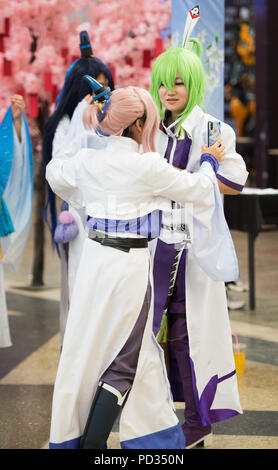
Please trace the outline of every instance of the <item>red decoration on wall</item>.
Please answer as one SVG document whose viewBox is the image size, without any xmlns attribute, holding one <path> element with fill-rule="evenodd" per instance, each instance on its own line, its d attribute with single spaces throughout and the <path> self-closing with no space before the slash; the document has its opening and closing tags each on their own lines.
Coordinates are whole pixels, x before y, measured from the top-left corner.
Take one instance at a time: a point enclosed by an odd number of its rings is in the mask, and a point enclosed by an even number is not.
<svg viewBox="0 0 278 470">
<path fill-rule="evenodd" d="M 48 72 L 44 72 L 44 88 L 46 92 L 52 92 L 52 76 L 51 72 L 47 71 Z"/>
<path fill-rule="evenodd" d="M 131 57 L 127 57 L 125 60 L 126 64 L 132 66 L 133 66 L 133 59 Z"/>
<path fill-rule="evenodd" d="M 156 38 L 155 43 L 155 57 L 159 56 L 164 50 L 164 43 L 162 38 L 161 37 L 157 37 L 159 38 Z"/>
<path fill-rule="evenodd" d="M 150 62 L 152 57 L 151 56 L 151 50 L 143 50 L 143 68 L 149 68 L 150 66 Z"/>
<path fill-rule="evenodd" d="M 64 60 L 64 64 L 66 64 L 68 59 L 69 49 L 65 47 L 66 48 L 62 48 L 61 51 L 61 55 Z"/>
<path fill-rule="evenodd" d="M 35 118 L 38 116 L 38 109 L 39 111 L 38 104 L 38 95 L 36 94 L 29 94 L 29 111 L 30 117 Z"/>
<path fill-rule="evenodd" d="M 72 56 L 71 59 L 72 63 L 73 62 L 80 58 L 79 56 Z"/>
<path fill-rule="evenodd" d="M 3 58 L 3 75 L 6 76 L 11 76 L 12 74 L 12 62 L 8 60 L 5 58 Z"/>
<path fill-rule="evenodd" d="M 5 35 L 4 34 L 0 34 L 0 52 L 5 52 L 5 48 L 4 39 Z"/>
<path fill-rule="evenodd" d="M 57 85 L 53 85 L 52 90 L 52 103 L 56 101 L 58 94 L 58 90 Z"/>
<path fill-rule="evenodd" d="M 10 30 L 10 18 L 5 18 L 4 21 L 4 32 L 5 36 L 9 36 Z"/>
</svg>

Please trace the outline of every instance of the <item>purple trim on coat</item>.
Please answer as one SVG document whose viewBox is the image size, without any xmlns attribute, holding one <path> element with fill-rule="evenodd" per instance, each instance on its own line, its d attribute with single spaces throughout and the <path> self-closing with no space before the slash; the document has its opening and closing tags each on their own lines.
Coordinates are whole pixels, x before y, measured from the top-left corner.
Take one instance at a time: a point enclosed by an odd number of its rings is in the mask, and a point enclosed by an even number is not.
<svg viewBox="0 0 278 470">
<path fill-rule="evenodd" d="M 228 186 L 233 189 L 241 192 L 243 190 L 244 186 L 233 182 L 229 180 L 221 175 L 217 173 L 216 176 L 219 180 L 220 181 L 224 184 Z"/>
<path fill-rule="evenodd" d="M 169 163 L 171 153 L 173 145 L 173 138 L 172 138 L 168 136 L 168 142 L 164 157 L 164 159 L 165 157 L 168 163 Z"/>
<path fill-rule="evenodd" d="M 233 370 L 233 371 L 218 379 L 218 383 L 219 383 L 231 377 L 236 374 L 236 369 Z"/>
<path fill-rule="evenodd" d="M 81 436 L 61 443 L 54 443 L 50 442 L 49 445 L 49 449 L 80 449 L 80 446 Z M 103 448 L 103 449 L 107 449 L 107 444 L 105 444 Z"/>
<path fill-rule="evenodd" d="M 221 421 L 229 418 L 236 415 L 241 414 L 237 411 L 232 409 L 210 409 L 215 397 L 216 392 L 218 383 L 219 383 L 230 378 L 236 374 L 235 370 L 220 378 L 216 375 L 211 378 L 208 383 L 204 389 L 200 398 L 200 400 L 198 396 L 194 366 L 192 359 L 190 358 L 191 367 L 192 375 L 192 381 L 194 392 L 195 400 L 199 415 L 201 420 L 202 426 L 206 426 L 215 422 Z"/>
<path fill-rule="evenodd" d="M 61 443 L 54 443 L 50 442 L 49 445 L 49 449 L 79 449 L 80 447 L 80 441 L 81 437 L 78 437 Z"/>
<path fill-rule="evenodd" d="M 191 147 L 192 140 L 186 135 L 184 139 L 176 139 L 176 147 L 174 155 L 172 164 L 173 166 L 181 169 L 185 169 L 187 165 L 189 156 L 189 152 Z M 169 163 L 171 153 L 173 145 L 174 139 L 168 134 L 164 128 L 161 129 L 166 134 L 168 138 L 168 142 L 164 157 L 167 161 Z M 170 132 L 176 132 L 172 127 Z"/>
<path fill-rule="evenodd" d="M 181 427 L 178 422 L 176 425 L 166 429 L 124 441 L 121 441 L 121 448 L 124 449 L 184 449 L 186 444 L 184 435 Z"/>
<path fill-rule="evenodd" d="M 88 229 L 104 231 L 108 233 L 111 232 L 125 232 L 136 233 L 144 236 L 151 240 L 155 238 L 159 237 L 161 228 L 162 216 L 162 211 L 158 210 L 154 210 L 154 211 L 144 216 L 127 220 L 95 218 L 90 216 L 87 217 L 86 225 Z"/>
<path fill-rule="evenodd" d="M 203 162 L 206 161 L 210 163 L 215 173 L 217 173 L 217 171 L 219 167 L 219 163 L 217 159 L 212 154 L 208 153 L 205 153 L 201 155 L 200 164 L 201 166 Z"/>
<path fill-rule="evenodd" d="M 185 139 L 181 140 L 177 140 L 176 147 L 175 151 L 172 165 L 175 167 L 182 169 L 185 169 L 187 165 L 188 161 L 190 148 L 192 143 L 190 139 L 187 136 Z"/>
</svg>

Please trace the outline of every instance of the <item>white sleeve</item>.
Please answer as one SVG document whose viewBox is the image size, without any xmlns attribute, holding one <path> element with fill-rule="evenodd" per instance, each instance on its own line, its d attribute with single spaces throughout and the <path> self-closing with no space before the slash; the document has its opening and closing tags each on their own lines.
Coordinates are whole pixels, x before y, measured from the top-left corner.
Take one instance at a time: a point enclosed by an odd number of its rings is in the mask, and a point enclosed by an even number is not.
<svg viewBox="0 0 278 470">
<path fill-rule="evenodd" d="M 225 153 L 223 161 L 219 163 L 219 168 L 217 174 L 217 178 L 224 184 L 230 187 L 241 192 L 247 180 L 248 174 L 244 160 L 241 155 L 236 152 L 236 138 L 235 133 L 231 126 L 225 123 L 221 122 L 221 135 L 225 149 Z"/>
<path fill-rule="evenodd" d="M 69 131 L 70 124 L 70 120 L 68 116 L 64 116 L 60 121 L 56 129 L 52 144 L 52 159 L 55 158 L 60 158 L 63 153 L 63 149 L 65 145 L 66 140 L 66 136 Z"/>
<path fill-rule="evenodd" d="M 153 194 L 163 196 L 180 203 L 184 206 L 184 213 L 180 215 L 188 225 L 192 241 L 191 248 L 192 252 L 198 263 L 207 274 L 213 279 L 219 281 L 231 281 L 238 279 L 238 264 L 235 250 L 232 238 L 225 219 L 222 201 L 215 174 L 209 162 L 204 162 L 197 173 L 189 173 L 186 171 L 180 171 L 175 169 L 164 160 L 159 157 L 153 159 L 151 176 L 152 180 Z"/>
<path fill-rule="evenodd" d="M 81 190 L 81 186 L 78 182 L 78 175 L 80 175 L 80 170 L 82 166 L 82 158 L 83 150 L 80 150 L 75 156 L 69 159 L 57 158 L 51 160 L 46 167 L 46 179 L 54 193 L 74 207 L 74 208 L 79 209 L 84 207 L 83 199 L 83 195 Z"/>
<path fill-rule="evenodd" d="M 190 173 L 185 170 L 177 170 L 158 154 L 153 154 L 152 159 L 151 171 L 149 173 L 150 183 L 152 187 L 153 195 L 158 196 L 162 196 L 184 205 L 190 203 L 197 203 L 198 206 L 203 205 L 204 209 L 210 207 L 213 202 L 212 198 L 213 186 L 215 179 L 215 174 L 209 162 L 204 162 L 197 173 Z"/>
</svg>

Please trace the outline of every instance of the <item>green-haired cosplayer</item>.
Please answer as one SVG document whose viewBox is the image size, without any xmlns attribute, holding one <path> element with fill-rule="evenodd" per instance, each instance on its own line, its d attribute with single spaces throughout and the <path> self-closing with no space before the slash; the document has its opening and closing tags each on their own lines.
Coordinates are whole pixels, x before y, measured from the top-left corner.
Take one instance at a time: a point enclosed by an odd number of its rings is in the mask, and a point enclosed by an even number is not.
<svg viewBox="0 0 278 470">
<path fill-rule="evenodd" d="M 186 402 L 185 421 L 182 427 L 185 435 L 187 448 L 211 439 L 211 424 L 242 412 L 239 399 L 232 346 L 232 336 L 229 322 L 225 289 L 225 284 L 229 279 L 219 278 L 217 271 L 218 257 L 207 257 L 205 254 L 208 241 L 196 240 L 196 228 L 191 234 L 188 226 L 182 222 L 182 209 L 173 203 L 173 214 L 163 213 L 161 234 L 159 240 L 153 242 L 154 270 L 154 333 L 157 334 L 167 318 L 167 347 L 169 363 L 168 371 L 174 400 Z M 171 48 L 159 56 L 154 63 L 152 73 L 151 93 L 156 103 L 160 114 L 161 124 L 157 142 L 157 147 L 161 153 L 173 166 L 193 172 L 198 171 L 202 145 L 208 144 L 208 121 L 215 122 L 219 120 L 203 111 L 202 107 L 205 91 L 205 77 L 202 63 L 199 57 L 200 51 L 198 40 L 189 40 L 185 47 Z M 248 175 L 244 161 L 235 149 L 235 133 L 229 125 L 221 122 L 221 138 L 226 152 L 217 172 L 220 191 L 227 194 L 236 194 L 242 190 Z M 172 295 L 165 306 L 170 287 L 170 279 L 175 279 Z M 192 240 L 188 245 L 178 245 L 187 238 Z M 179 260 L 175 270 L 173 266 L 175 258 Z M 202 250 L 196 248 L 196 242 Z M 215 247 L 219 241 L 215 240 Z"/>
<path fill-rule="evenodd" d="M 160 118 L 164 120 L 167 109 L 161 101 L 160 96 L 162 87 L 171 92 L 173 87 L 177 82 L 176 78 L 179 77 L 178 84 L 182 83 L 187 91 L 188 97 L 186 105 L 177 111 L 169 109 L 171 115 L 170 120 L 175 117 L 179 117 L 178 129 L 181 130 L 181 124 L 184 120 L 191 112 L 196 105 L 202 106 L 205 90 L 205 76 L 203 66 L 198 55 L 191 50 L 183 47 L 169 49 L 158 57 L 155 62 L 152 73 L 151 93 L 159 110 Z M 199 44 L 196 40 L 192 40 L 192 45 L 195 45 L 199 52 Z"/>
</svg>

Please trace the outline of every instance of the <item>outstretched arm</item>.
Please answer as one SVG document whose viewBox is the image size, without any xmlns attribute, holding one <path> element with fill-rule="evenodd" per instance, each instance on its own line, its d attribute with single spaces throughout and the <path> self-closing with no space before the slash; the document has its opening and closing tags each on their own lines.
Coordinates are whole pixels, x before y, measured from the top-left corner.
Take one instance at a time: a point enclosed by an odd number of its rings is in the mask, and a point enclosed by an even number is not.
<svg viewBox="0 0 278 470">
<path fill-rule="evenodd" d="M 218 139 L 213 146 L 209 147 L 203 145 L 202 150 L 201 163 L 201 167 L 199 171 L 195 173 L 190 173 L 186 170 L 176 171 L 177 169 L 173 167 L 164 160 L 157 160 L 153 159 L 153 163 L 151 175 L 151 183 L 153 187 L 154 196 L 162 196 L 183 204 L 196 202 L 206 205 L 205 201 L 210 199 L 211 195 L 210 192 L 215 182 L 215 177 L 219 164 L 223 159 L 225 153 L 225 149 L 221 139 Z"/>
</svg>

